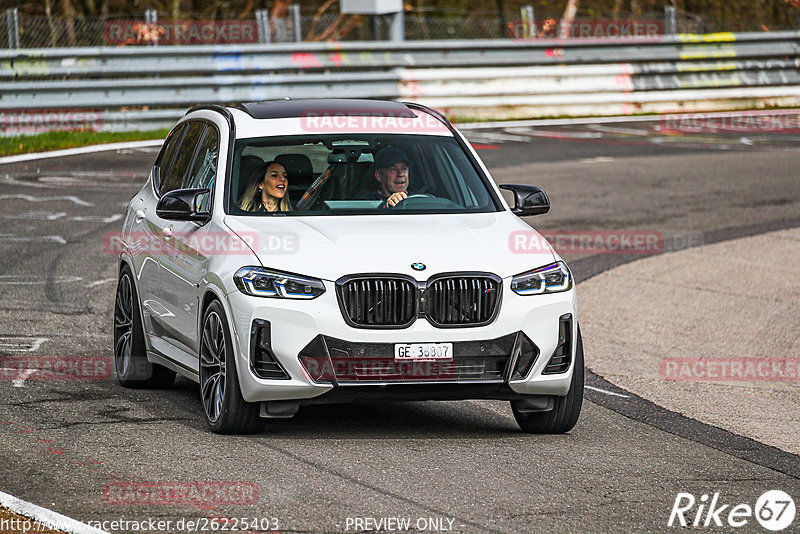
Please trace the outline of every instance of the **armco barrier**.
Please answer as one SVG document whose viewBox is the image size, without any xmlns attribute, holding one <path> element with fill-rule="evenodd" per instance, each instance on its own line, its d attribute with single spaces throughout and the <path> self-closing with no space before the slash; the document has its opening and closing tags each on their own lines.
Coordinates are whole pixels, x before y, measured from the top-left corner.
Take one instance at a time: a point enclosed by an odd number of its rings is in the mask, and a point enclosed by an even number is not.
<svg viewBox="0 0 800 534">
<path fill-rule="evenodd" d="M 738 34 L 687 35 L 641 39 L 518 40 L 313 43 L 260 45 L 32 49 L 0 50 L 0 134 L 80 127 L 109 130 L 149 129 L 171 125 L 190 105 L 280 98 L 363 97 L 414 100 L 449 112 L 460 120 L 476 118 L 515 118 L 563 115 L 596 115 L 690 111 L 800 105 L 800 31 Z M 82 127 L 80 118 L 92 114 Z"/>
</svg>

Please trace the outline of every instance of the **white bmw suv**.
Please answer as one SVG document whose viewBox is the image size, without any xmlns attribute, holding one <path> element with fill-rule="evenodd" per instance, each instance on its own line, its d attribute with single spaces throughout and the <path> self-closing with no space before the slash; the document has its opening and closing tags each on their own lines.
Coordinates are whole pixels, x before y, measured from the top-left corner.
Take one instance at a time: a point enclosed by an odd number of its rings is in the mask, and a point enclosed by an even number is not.
<svg viewBox="0 0 800 534">
<path fill-rule="evenodd" d="M 516 420 L 526 433 L 559 433 L 571 430 L 579 417 L 583 394 L 583 356 L 572 273 L 550 246 L 518 217 L 548 212 L 550 202 L 543 191 L 530 185 L 500 185 L 514 194 L 514 207 L 509 207 L 473 148 L 440 113 L 417 104 L 367 100 L 286 100 L 193 108 L 175 125 L 162 147 L 146 183 L 130 202 L 124 222 L 114 317 L 114 355 L 119 383 L 127 387 L 170 387 L 177 372 L 197 382 L 209 428 L 220 433 L 258 432 L 269 418 L 292 417 L 302 405 L 356 401 L 494 399 L 510 401 Z M 512 246 L 517 239 L 540 244 L 521 253 Z"/>
</svg>

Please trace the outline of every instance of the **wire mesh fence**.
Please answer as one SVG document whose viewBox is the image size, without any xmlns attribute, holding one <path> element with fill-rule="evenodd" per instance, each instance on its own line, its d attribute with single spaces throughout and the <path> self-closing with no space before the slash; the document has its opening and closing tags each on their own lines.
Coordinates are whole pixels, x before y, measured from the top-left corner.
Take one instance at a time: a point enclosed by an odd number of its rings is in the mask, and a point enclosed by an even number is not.
<svg viewBox="0 0 800 534">
<path fill-rule="evenodd" d="M 330 11 L 318 16 L 296 13 L 283 17 L 263 18 L 267 12 L 252 12 L 244 16 L 184 14 L 179 18 L 159 18 L 158 13 L 96 17 L 49 17 L 26 14 L 21 10 L 8 10 L 0 14 L 0 48 L 32 48 L 106 46 L 276 43 L 300 41 L 350 41 L 386 39 L 388 25 L 386 18 L 361 15 L 344 15 Z M 723 31 L 763 31 L 798 30 L 797 20 L 786 16 L 781 23 L 768 27 L 754 19 L 720 20 L 681 11 L 677 11 L 672 26 L 664 11 L 634 14 L 581 9 L 570 24 L 561 22 L 562 12 L 535 12 L 523 9 L 519 12 L 432 12 L 410 11 L 404 14 L 404 35 L 407 40 L 472 39 L 545 39 L 550 38 L 573 39 L 597 38 L 656 37 L 672 33 L 709 33 Z"/>
</svg>

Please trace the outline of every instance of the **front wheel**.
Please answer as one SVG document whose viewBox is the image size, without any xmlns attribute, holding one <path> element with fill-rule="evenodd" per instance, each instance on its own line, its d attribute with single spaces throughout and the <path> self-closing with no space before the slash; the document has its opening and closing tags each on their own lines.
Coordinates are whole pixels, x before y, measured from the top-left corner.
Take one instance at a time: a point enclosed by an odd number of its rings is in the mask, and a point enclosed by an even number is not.
<svg viewBox="0 0 800 534">
<path fill-rule="evenodd" d="M 584 358 L 581 333 L 578 327 L 574 367 L 569 392 L 564 396 L 555 397 L 553 409 L 546 412 L 520 412 L 517 408 L 514 401 L 511 402 L 512 410 L 515 418 L 522 430 L 528 433 L 545 434 L 555 434 L 569 432 L 575 425 L 581 412 L 584 384 Z"/>
<path fill-rule="evenodd" d="M 215 301 L 209 305 L 204 315 L 200 353 L 199 371 L 201 396 L 207 423 L 213 432 L 223 434 L 243 434 L 260 432 L 265 426 L 259 415 L 259 403 L 247 403 L 242 396 L 237 374 L 234 350 L 226 317 L 223 309 L 219 302 Z"/>
</svg>

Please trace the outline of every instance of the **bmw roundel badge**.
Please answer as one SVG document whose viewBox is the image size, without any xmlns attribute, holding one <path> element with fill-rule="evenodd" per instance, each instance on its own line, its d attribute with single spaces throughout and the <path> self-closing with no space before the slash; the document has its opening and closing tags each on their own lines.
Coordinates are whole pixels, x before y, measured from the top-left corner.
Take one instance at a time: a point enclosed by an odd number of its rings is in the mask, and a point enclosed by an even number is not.
<svg viewBox="0 0 800 534">
<path fill-rule="evenodd" d="M 419 271 L 425 270 L 426 266 L 422 263 L 417 262 L 412 264 L 411 265 L 412 269 Z"/>
</svg>

